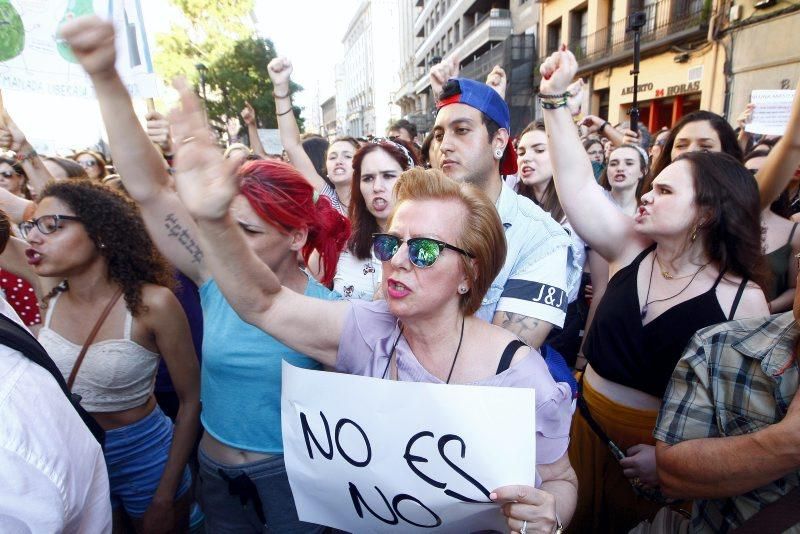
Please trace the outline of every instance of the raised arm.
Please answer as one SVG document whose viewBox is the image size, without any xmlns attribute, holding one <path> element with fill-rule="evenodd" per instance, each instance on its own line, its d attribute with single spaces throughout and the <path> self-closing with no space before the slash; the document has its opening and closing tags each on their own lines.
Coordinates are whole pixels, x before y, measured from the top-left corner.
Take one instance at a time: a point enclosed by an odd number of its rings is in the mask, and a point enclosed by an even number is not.
<svg viewBox="0 0 800 534">
<path fill-rule="evenodd" d="M 35 199 L 41 191 L 53 178 L 41 160 L 38 154 L 28 141 L 24 133 L 13 121 L 7 112 L 3 111 L 0 132 L 9 138 L 8 148 L 16 153 L 18 160 L 28 179 L 28 187 Z"/>
<path fill-rule="evenodd" d="M 290 89 L 290 78 L 292 71 L 292 63 L 286 58 L 274 58 L 268 65 L 268 72 L 273 84 L 273 95 L 275 99 L 277 121 L 282 145 L 289 157 L 291 163 L 317 191 L 323 190 L 328 183 L 319 175 L 313 163 L 304 150 L 301 142 L 299 129 L 294 115 Z"/>
<path fill-rule="evenodd" d="M 159 249 L 176 268 L 200 286 L 208 275 L 204 267 L 195 225 L 169 184 L 169 176 L 165 161 L 142 127 L 134 111 L 130 97 L 115 68 L 114 30 L 112 24 L 94 16 L 75 19 L 62 27 L 62 36 L 72 48 L 74 54 L 92 80 L 107 132 L 114 162 L 128 193 L 139 205 L 150 235 Z"/>
<path fill-rule="evenodd" d="M 225 160 L 209 139 L 199 101 L 183 81 L 175 84 L 181 95 L 182 109 L 174 110 L 170 116 L 178 138 L 194 139 L 179 146 L 176 156 L 176 186 L 181 199 L 188 210 L 197 221 L 206 263 L 226 299 L 243 320 L 269 333 L 285 344 L 331 367 L 335 364 L 339 342 L 349 304 L 342 301 L 326 301 L 301 295 L 283 287 L 275 274 L 248 246 L 242 232 L 229 212 L 230 204 L 239 192 L 239 186 L 235 176 L 235 165 L 229 160 Z"/>
<path fill-rule="evenodd" d="M 759 187 L 761 208 L 766 209 L 783 191 L 795 175 L 800 165 L 800 80 L 795 93 L 790 117 L 785 134 L 769 153 L 756 177 Z"/>
<path fill-rule="evenodd" d="M 582 145 L 570 112 L 565 104 L 555 109 L 543 109 L 550 155 L 553 165 L 555 181 L 559 199 L 568 219 L 575 230 L 589 245 L 611 263 L 626 257 L 632 250 L 641 250 L 641 240 L 634 231 L 632 219 L 619 211 L 595 179 L 588 156 Z M 577 70 L 577 63 L 573 53 L 563 50 L 554 53 L 541 65 L 541 93 L 545 95 L 564 95 Z M 561 99 L 552 99 L 555 103 Z"/>
<path fill-rule="evenodd" d="M 254 109 L 249 102 L 245 102 L 245 107 L 241 112 L 242 118 L 247 127 L 250 149 L 256 154 L 263 157 L 267 155 L 262 143 L 258 134 L 257 120 Z"/>
</svg>

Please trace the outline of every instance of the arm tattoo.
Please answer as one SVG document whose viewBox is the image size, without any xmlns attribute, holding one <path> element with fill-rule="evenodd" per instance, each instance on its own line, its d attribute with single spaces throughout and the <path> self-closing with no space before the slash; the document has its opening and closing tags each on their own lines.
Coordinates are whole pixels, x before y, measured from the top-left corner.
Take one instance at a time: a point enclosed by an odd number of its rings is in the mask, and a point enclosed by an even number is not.
<svg viewBox="0 0 800 534">
<path fill-rule="evenodd" d="M 175 213 L 169 213 L 165 218 L 165 228 L 167 228 L 169 237 L 175 237 L 181 245 L 192 257 L 192 263 L 201 263 L 203 259 L 203 253 L 195 240 L 191 235 L 188 230 L 181 225 Z"/>
<path fill-rule="evenodd" d="M 538 349 L 541 345 L 549 332 L 552 325 L 545 321 L 535 318 L 513 313 L 503 312 L 497 312 L 493 321 L 493 323 L 502 327 L 514 333 L 523 341 L 534 348 Z"/>
</svg>

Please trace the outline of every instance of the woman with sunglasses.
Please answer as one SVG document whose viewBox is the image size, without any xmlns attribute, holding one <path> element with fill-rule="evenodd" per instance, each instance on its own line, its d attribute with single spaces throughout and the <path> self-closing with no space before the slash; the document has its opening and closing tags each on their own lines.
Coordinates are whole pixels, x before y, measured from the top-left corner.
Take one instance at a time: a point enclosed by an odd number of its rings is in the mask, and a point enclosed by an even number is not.
<svg viewBox="0 0 800 534">
<path fill-rule="evenodd" d="M 199 469 L 198 500 L 204 512 L 206 531 L 215 532 L 321 532 L 323 528 L 298 521 L 284 464 L 280 414 L 281 366 L 283 359 L 299 367 L 320 368 L 320 364 L 264 332 L 243 322 L 225 299 L 211 273 L 196 226 L 174 191 L 159 150 L 152 144 L 138 120 L 129 95 L 115 68 L 114 31 L 112 24 L 97 17 L 83 17 L 62 26 L 63 36 L 92 80 L 109 137 L 112 154 L 127 192 L 140 206 L 154 241 L 173 265 L 198 285 L 204 317 L 201 421 L 205 430 L 198 449 Z M 291 165 L 271 160 L 250 161 L 241 166 L 213 150 L 207 155 L 222 174 L 236 174 L 236 199 L 231 208 L 233 238 L 242 243 L 284 285 L 316 302 L 331 298 L 331 292 L 298 267 L 298 255 L 307 262 L 312 252 L 317 251 L 326 277 L 322 282 L 330 284 L 339 256 L 349 235 L 349 223 L 324 196 L 316 199 L 312 186 Z M 205 145 L 210 139 L 198 139 L 172 129 L 181 149 Z M 202 117 L 198 101 L 195 110 Z"/>
<path fill-rule="evenodd" d="M 90 179 L 98 181 L 102 181 L 108 174 L 105 159 L 102 155 L 95 151 L 88 149 L 84 149 L 74 154 L 72 158 L 75 161 L 83 168 Z"/>
<path fill-rule="evenodd" d="M 338 371 L 367 376 L 445 384 L 476 384 L 511 387 L 536 387 L 537 397 L 537 488 L 526 488 L 522 496 L 507 487 L 496 490 L 498 500 L 505 501 L 510 491 L 519 502 L 505 508 L 511 530 L 553 532 L 560 518 L 566 521 L 570 517 L 576 489 L 567 457 L 567 430 L 571 417 L 571 391 L 566 383 L 554 383 L 541 356 L 508 331 L 474 317 L 505 258 L 504 231 L 494 206 L 477 188 L 448 179 L 439 171 L 414 168 L 403 173 L 395 188 L 397 200 L 385 232 L 373 235 L 373 253 L 383 264 L 381 287 L 385 301 L 316 301 L 286 286 L 268 264 L 259 260 L 243 238 L 234 231 L 236 222 L 229 211 L 238 191 L 235 175 L 219 173 L 220 154 L 208 141 L 200 104 L 187 85 L 181 88 L 182 110 L 173 111 L 173 126 L 179 137 L 195 140 L 180 147 L 176 159 L 176 186 L 186 208 L 197 221 L 206 254 L 204 260 L 231 305 L 244 320 L 277 337 L 293 348 Z"/>
<path fill-rule="evenodd" d="M 380 288 L 381 272 L 381 262 L 377 260 L 372 252 L 372 234 L 386 230 L 386 224 L 395 204 L 393 188 L 402 172 L 417 165 L 418 160 L 414 150 L 408 143 L 399 139 L 392 140 L 376 138 L 356 152 L 353 162 L 353 175 L 349 215 L 352 226 L 352 233 L 346 248 L 339 258 L 334 279 L 334 290 L 347 299 L 372 300 Z"/>
<path fill-rule="evenodd" d="M 731 155 L 688 151 L 656 176 L 653 189 L 645 195 L 634 219 L 620 211 L 594 179 L 590 163 L 577 135 L 563 95 L 578 70 L 574 54 L 562 49 L 549 57 L 541 67 L 542 104 L 558 194 L 567 217 L 589 245 L 608 261 L 611 277 L 583 347 L 588 363 L 582 382 L 582 393 L 571 433 L 570 456 L 579 478 L 579 501 L 573 526 L 576 532 L 626 532 L 645 519 L 651 518 L 661 506 L 653 430 L 663 394 L 686 344 L 698 329 L 734 318 L 753 317 L 768 313 L 766 300 L 758 284 L 764 277 L 757 191 L 751 176 Z M 680 147 L 708 142 L 714 128 L 706 121 L 704 133 L 676 128 L 674 139 L 682 139 Z"/>
<path fill-rule="evenodd" d="M 126 514 L 139 532 L 180 530 L 188 524 L 191 478 L 187 465 L 195 440 L 199 410 L 199 371 L 185 314 L 168 286 L 173 281 L 168 267 L 151 242 L 134 204 L 121 195 L 101 185 L 81 179 L 50 184 L 42 192 L 33 218 L 18 225 L 26 243 L 14 238 L 2 258 L 9 268 L 24 275 L 39 288 L 46 320 L 37 337 L 61 371 L 74 394 L 80 395 L 82 404 L 106 430 L 105 457 L 108 468 L 115 528 L 121 528 Z M 159 360 L 164 357 L 180 401 L 175 426 L 156 405 L 153 387 Z"/>
</svg>

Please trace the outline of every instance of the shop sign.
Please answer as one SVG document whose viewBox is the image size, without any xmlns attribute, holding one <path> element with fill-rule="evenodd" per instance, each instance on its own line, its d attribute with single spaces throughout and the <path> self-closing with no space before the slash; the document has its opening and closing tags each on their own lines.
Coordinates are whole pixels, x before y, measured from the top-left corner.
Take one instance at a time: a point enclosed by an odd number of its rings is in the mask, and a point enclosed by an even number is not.
<svg viewBox="0 0 800 534">
<path fill-rule="evenodd" d="M 664 88 L 656 89 L 655 94 L 655 98 L 667 97 L 684 94 L 698 92 L 700 91 L 700 80 L 692 82 L 674 85 Z"/>
</svg>

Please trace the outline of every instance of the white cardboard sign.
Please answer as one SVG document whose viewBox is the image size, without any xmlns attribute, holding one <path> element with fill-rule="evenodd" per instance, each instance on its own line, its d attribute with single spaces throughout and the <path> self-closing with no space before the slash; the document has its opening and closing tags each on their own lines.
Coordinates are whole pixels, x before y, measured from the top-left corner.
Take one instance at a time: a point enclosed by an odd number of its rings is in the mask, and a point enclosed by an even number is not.
<svg viewBox="0 0 800 534">
<path fill-rule="evenodd" d="M 95 98 L 91 82 L 66 45 L 58 36 L 60 26 L 69 19 L 84 15 L 95 14 L 113 21 L 116 29 L 117 69 L 132 96 L 146 98 L 158 96 L 159 83 L 153 71 L 140 0 L 12 0 L 3 6 L 0 15 L 0 88 L 62 96 Z"/>
<path fill-rule="evenodd" d="M 300 520 L 354 532 L 403 533 L 407 532 L 466 533 L 487 530 L 507 531 L 506 521 L 498 506 L 487 499 L 490 492 L 499 487 L 514 484 L 535 485 L 535 391 L 530 389 L 401 382 L 296 368 L 284 361 L 282 383 L 282 427 L 286 468 Z"/>
<path fill-rule="evenodd" d="M 753 110 L 751 120 L 745 126 L 746 132 L 768 135 L 784 135 L 789 120 L 795 90 L 753 90 L 751 94 L 751 102 L 756 106 Z"/>
</svg>

